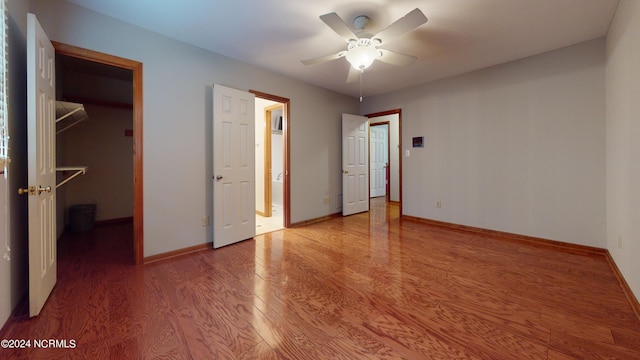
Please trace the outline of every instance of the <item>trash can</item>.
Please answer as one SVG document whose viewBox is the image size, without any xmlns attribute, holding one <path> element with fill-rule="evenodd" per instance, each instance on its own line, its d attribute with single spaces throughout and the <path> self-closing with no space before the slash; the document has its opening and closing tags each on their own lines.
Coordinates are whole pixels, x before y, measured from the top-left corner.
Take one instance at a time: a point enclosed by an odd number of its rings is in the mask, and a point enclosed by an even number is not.
<svg viewBox="0 0 640 360">
<path fill-rule="evenodd" d="M 96 204 L 83 204 L 79 205 L 74 205 L 69 208 L 69 228 L 70 232 L 82 232 L 90 230 L 94 228 L 96 207 Z"/>
</svg>

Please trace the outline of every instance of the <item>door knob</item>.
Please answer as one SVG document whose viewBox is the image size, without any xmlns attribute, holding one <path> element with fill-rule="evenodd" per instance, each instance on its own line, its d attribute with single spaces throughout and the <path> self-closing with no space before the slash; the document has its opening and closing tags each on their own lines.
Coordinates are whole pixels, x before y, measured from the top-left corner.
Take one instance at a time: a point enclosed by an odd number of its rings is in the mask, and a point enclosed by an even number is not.
<svg viewBox="0 0 640 360">
<path fill-rule="evenodd" d="M 38 195 L 42 193 L 42 192 L 46 192 L 50 193 L 52 189 L 50 186 L 45 187 L 39 186 L 36 188 L 35 186 L 31 186 L 27 188 L 19 188 L 18 190 L 18 194 L 23 195 L 23 194 L 34 195 Z"/>
<path fill-rule="evenodd" d="M 220 181 L 223 177 L 222 175 L 216 175 L 215 178 L 216 181 Z"/>
<path fill-rule="evenodd" d="M 345 174 L 348 174 L 350 172 L 347 170 L 343 170 L 344 175 Z"/>
<path fill-rule="evenodd" d="M 18 190 L 18 194 L 22 195 L 24 194 L 35 195 L 36 191 L 35 187 L 31 186 L 32 187 L 24 188 L 19 188 Z"/>
</svg>

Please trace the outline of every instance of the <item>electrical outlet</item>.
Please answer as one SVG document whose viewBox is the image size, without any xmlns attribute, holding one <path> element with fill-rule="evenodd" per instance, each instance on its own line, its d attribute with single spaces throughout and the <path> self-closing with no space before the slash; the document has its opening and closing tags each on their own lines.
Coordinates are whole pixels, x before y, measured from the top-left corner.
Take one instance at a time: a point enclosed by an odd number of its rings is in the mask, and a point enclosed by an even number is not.
<svg viewBox="0 0 640 360">
<path fill-rule="evenodd" d="M 436 207 L 439 208 L 443 207 L 442 206 L 441 201 L 437 201 L 436 203 Z"/>
<path fill-rule="evenodd" d="M 330 204 L 331 202 L 331 200 L 329 196 L 324 196 L 323 201 L 324 204 Z"/>
<path fill-rule="evenodd" d="M 209 216 L 203 216 L 201 220 L 202 224 L 202 226 L 208 226 L 209 224 Z"/>
</svg>

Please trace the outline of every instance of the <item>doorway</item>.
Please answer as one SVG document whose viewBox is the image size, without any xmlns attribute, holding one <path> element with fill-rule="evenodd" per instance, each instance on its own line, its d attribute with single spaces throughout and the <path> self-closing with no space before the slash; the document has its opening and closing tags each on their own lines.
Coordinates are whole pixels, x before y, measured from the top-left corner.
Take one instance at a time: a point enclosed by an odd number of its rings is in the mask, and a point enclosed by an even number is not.
<svg viewBox="0 0 640 360">
<path fill-rule="evenodd" d="M 370 193 L 370 198 L 383 197 L 387 202 L 389 199 L 389 137 L 389 121 L 374 123 L 370 123 Z"/>
<path fill-rule="evenodd" d="M 256 234 L 262 234 L 291 226 L 290 216 L 289 147 L 289 99 L 251 90 L 256 97 L 256 225 Z"/>
<path fill-rule="evenodd" d="M 122 138 L 130 138 L 131 146 L 128 150 L 133 150 L 132 169 L 127 177 L 132 185 L 131 192 L 132 203 L 128 205 L 132 209 L 133 219 L 133 263 L 140 264 L 144 263 L 143 242 L 143 214 L 142 193 L 143 189 L 142 174 L 142 141 L 143 137 L 142 130 L 142 63 L 69 45 L 56 42 L 52 42 L 54 46 L 57 57 L 63 57 L 67 61 L 88 71 L 102 67 L 109 74 L 117 78 L 127 76 L 130 81 L 125 81 L 130 90 L 130 105 L 124 101 L 109 99 L 98 100 L 85 98 L 74 94 L 69 100 L 76 102 L 90 102 L 99 103 L 94 105 L 111 108 L 130 108 L 132 120 L 130 127 L 122 129 Z"/>
<path fill-rule="evenodd" d="M 388 156 L 389 164 L 387 169 L 388 173 L 387 195 L 389 204 L 398 205 L 400 217 L 402 214 L 402 155 L 401 151 L 402 147 L 402 112 L 400 108 L 392 110 L 364 115 L 370 119 L 370 126 L 376 126 L 376 124 L 388 124 Z"/>
</svg>

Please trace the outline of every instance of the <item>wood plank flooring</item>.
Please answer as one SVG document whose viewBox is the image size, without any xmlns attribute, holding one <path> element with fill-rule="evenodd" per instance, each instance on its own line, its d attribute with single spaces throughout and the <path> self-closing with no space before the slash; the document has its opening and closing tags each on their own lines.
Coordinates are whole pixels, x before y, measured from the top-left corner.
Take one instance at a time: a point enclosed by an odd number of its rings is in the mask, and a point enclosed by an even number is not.
<svg viewBox="0 0 640 360">
<path fill-rule="evenodd" d="M 142 266 L 130 265 L 132 225 L 99 227 L 90 232 L 64 237 L 59 244 L 59 280 L 39 318 L 10 320 L 0 339 L 51 339 L 76 341 L 75 349 L 0 349 L 1 359 L 415 359 L 640 359 L 640 321 L 636 318 L 604 256 L 582 255 L 399 219 L 397 207 L 374 200 L 371 212 L 262 235 L 252 240 L 215 250 L 208 250 Z"/>
</svg>

